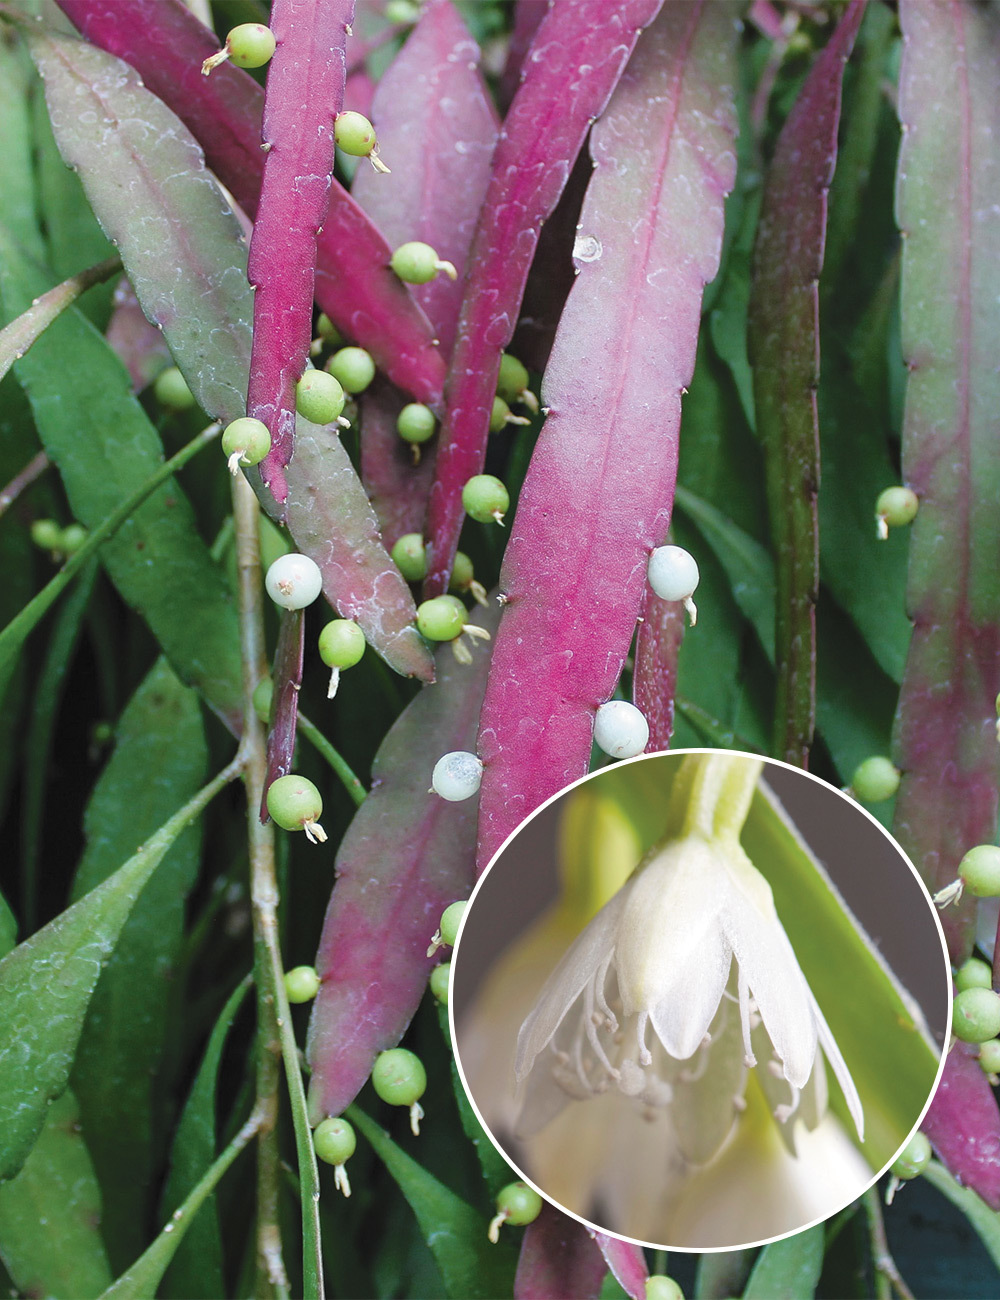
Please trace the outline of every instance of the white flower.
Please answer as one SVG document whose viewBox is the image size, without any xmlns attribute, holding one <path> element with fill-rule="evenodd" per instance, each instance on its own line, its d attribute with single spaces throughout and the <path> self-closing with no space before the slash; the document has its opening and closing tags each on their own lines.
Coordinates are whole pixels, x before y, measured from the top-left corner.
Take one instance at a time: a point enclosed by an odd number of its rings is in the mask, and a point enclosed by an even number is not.
<svg viewBox="0 0 1000 1300">
<path fill-rule="evenodd" d="M 515 1065 L 520 1105 L 518 1132 L 525 1137 L 542 1128 L 572 1099 L 585 1100 L 614 1087 L 648 1112 L 669 1111 L 682 1157 L 692 1164 L 705 1164 L 722 1147 L 744 1107 L 748 1072 L 752 1068 L 775 1117 L 784 1126 L 794 1115 L 815 1129 L 826 1111 L 824 1053 L 840 1084 L 860 1138 L 863 1134 L 862 1108 L 853 1080 L 802 972 L 774 907 L 770 886 L 746 856 L 738 838 L 762 765 L 744 757 L 717 754 L 686 759 L 671 799 L 671 837 L 652 850 L 621 889 L 580 934 L 546 984 L 519 1034 Z"/>
</svg>

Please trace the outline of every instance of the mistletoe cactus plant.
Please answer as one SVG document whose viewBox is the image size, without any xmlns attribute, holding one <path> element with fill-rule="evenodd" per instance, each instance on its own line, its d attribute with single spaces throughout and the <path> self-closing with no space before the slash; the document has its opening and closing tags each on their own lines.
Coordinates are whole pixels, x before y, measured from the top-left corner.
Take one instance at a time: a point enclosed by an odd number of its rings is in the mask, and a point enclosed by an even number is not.
<svg viewBox="0 0 1000 1300">
<path fill-rule="evenodd" d="M 599 1296 L 907 1294 L 911 1214 L 970 1223 L 984 1250 L 918 1265 L 933 1294 L 994 1294 L 1000 1257 L 995 885 L 967 855 L 997 841 L 1000 620 L 996 339 L 1000 334 L 1000 14 L 977 0 L 195 0 L 7 0 L 0 8 L 0 545 L 7 579 L 0 591 L 0 1284 L 18 1296 Z M 773 754 L 871 802 L 939 901 L 960 994 L 957 1033 L 914 1155 L 898 1163 L 891 1211 L 874 1188 L 837 1220 L 762 1248 L 669 1259 L 540 1204 L 484 1136 L 452 1062 L 446 1007 L 456 911 L 503 842 L 546 799 L 613 756 L 692 745 Z"/>
</svg>

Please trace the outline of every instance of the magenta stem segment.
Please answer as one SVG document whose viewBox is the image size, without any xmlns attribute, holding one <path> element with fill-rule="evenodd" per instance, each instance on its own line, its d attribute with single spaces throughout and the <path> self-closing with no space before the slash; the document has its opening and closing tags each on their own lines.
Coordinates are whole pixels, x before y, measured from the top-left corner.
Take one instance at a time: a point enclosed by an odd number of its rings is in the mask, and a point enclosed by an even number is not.
<svg viewBox="0 0 1000 1300">
<path fill-rule="evenodd" d="M 298 700 L 302 679 L 304 647 L 304 610 L 283 610 L 281 616 L 278 640 L 276 647 L 272 671 L 273 697 L 267 740 L 267 766 L 261 802 L 260 821 L 265 824 L 269 819 L 266 801 L 268 789 L 275 780 L 290 773 L 292 769 L 298 714 Z"/>
<path fill-rule="evenodd" d="M 588 768 L 596 708 L 614 692 L 643 601 L 649 552 L 666 536 L 672 506 L 683 390 L 693 374 L 703 286 L 715 275 L 721 249 L 724 196 L 734 181 L 735 30 L 731 8 L 711 0 L 665 7 L 641 40 L 590 143 L 596 166 L 582 210 L 576 281 L 568 298 L 543 383 L 543 401 L 550 409 L 523 486 L 501 575 L 504 607 L 484 703 L 478 751 L 484 763 L 478 857 L 480 870 L 525 816 Z"/>
<path fill-rule="evenodd" d="M 347 31 L 354 14 L 354 0 L 274 0 L 269 22 L 277 44 L 269 65 L 263 115 L 264 170 L 248 260 L 248 277 L 255 290 L 253 339 L 246 414 L 263 422 L 271 433 L 271 449 L 261 465 L 261 475 L 277 501 L 284 502 L 289 494 L 283 470 L 292 457 L 295 425 L 295 386 L 306 366 L 311 338 L 318 233 L 328 209 L 334 159 L 334 118 L 343 109 Z"/>
<path fill-rule="evenodd" d="M 497 142 L 487 194 L 474 239 L 446 398 L 446 409 L 428 513 L 429 567 L 425 594 L 433 597 L 446 589 L 464 516 L 461 494 L 466 481 L 483 470 L 490 415 L 502 350 L 513 334 L 540 227 L 554 209 L 592 121 L 604 109 L 640 31 L 656 14 L 663 0 L 555 0 L 534 37 L 523 80 L 513 100 Z"/>
</svg>

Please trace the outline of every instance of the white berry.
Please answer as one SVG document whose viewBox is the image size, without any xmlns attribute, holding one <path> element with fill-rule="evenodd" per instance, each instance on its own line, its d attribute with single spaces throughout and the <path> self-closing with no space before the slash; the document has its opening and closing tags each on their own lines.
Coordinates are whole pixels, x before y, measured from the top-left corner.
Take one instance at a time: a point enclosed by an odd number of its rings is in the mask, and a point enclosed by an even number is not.
<svg viewBox="0 0 1000 1300">
<path fill-rule="evenodd" d="M 293 552 L 280 557 L 271 564 L 265 577 L 265 588 L 272 600 L 281 607 L 291 610 L 302 609 L 315 601 L 322 590 L 322 574 L 317 564 L 310 557 Z"/>
<path fill-rule="evenodd" d="M 464 751 L 453 751 L 442 756 L 435 765 L 432 775 L 432 790 L 447 801 L 460 801 L 471 797 L 476 794 L 480 787 L 484 763 L 473 753 Z"/>
<path fill-rule="evenodd" d="M 639 709 L 626 701 L 612 700 L 601 705 L 596 711 L 594 733 L 594 741 L 605 752 L 614 758 L 631 758 L 643 753 L 649 738 L 649 729 L 645 718 Z"/>
<path fill-rule="evenodd" d="M 697 611 L 691 598 L 698 585 L 700 576 L 697 564 L 692 555 L 683 548 L 673 545 L 666 545 L 653 550 L 649 558 L 647 574 L 650 585 L 657 596 L 668 601 L 683 601 L 691 617 L 692 626 L 696 623 Z"/>
</svg>

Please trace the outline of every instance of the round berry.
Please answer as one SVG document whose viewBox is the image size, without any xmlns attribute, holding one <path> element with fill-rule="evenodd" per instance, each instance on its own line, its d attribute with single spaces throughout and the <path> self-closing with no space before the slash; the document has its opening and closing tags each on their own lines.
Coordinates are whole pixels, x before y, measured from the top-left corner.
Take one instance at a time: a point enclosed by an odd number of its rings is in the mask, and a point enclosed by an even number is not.
<svg viewBox="0 0 1000 1300">
<path fill-rule="evenodd" d="M 923 1132 L 917 1131 L 912 1136 L 891 1167 L 891 1171 L 897 1178 L 905 1181 L 917 1177 L 929 1163 L 932 1154 L 930 1142 Z"/>
<path fill-rule="evenodd" d="M 442 963 L 432 970 L 429 980 L 429 986 L 432 994 L 438 1002 L 444 1005 L 448 1005 L 451 963 Z"/>
<path fill-rule="evenodd" d="M 349 110 L 336 115 L 334 127 L 336 145 L 346 154 L 359 157 L 369 156 L 377 145 L 377 137 L 372 123 L 360 113 Z"/>
<path fill-rule="evenodd" d="M 323 810 L 322 796 L 313 782 L 301 776 L 289 774 L 278 778 L 268 788 L 266 802 L 269 815 L 280 828 L 290 831 L 304 830 L 310 840 L 321 841 L 327 839 L 318 822 Z"/>
<path fill-rule="evenodd" d="M 222 450 L 228 458 L 229 468 L 233 474 L 237 474 L 239 465 L 253 466 L 261 462 L 269 452 L 271 444 L 270 434 L 265 424 L 256 418 L 244 417 L 231 422 L 224 430 L 222 436 Z"/>
<path fill-rule="evenodd" d="M 650 554 L 647 570 L 648 581 L 655 594 L 666 601 L 681 601 L 689 599 L 697 588 L 700 576 L 696 560 L 683 548 L 672 544 L 654 549 Z"/>
<path fill-rule="evenodd" d="M 398 247 L 392 255 L 390 262 L 392 269 L 403 282 L 421 285 L 432 281 L 442 270 L 452 281 L 458 277 L 453 263 L 439 259 L 435 249 L 426 243 L 419 241 L 410 241 Z"/>
<path fill-rule="evenodd" d="M 322 574 L 317 564 L 310 557 L 297 553 L 289 553 L 278 558 L 268 568 L 265 579 L 265 587 L 268 594 L 275 603 L 286 609 L 295 610 L 304 608 L 316 600 L 322 589 Z"/>
<path fill-rule="evenodd" d="M 453 947 L 456 941 L 461 922 L 468 904 L 467 900 L 459 900 L 449 905 L 442 914 L 440 925 L 440 931 L 442 943 Z"/>
<path fill-rule="evenodd" d="M 323 425 L 331 423 L 340 416 L 346 403 L 346 396 L 340 383 L 333 375 L 321 370 L 310 369 L 303 374 L 296 387 L 296 408 L 299 414 L 314 424 Z"/>
<path fill-rule="evenodd" d="M 988 963 L 978 958 L 973 957 L 966 961 L 955 973 L 954 980 L 957 992 L 972 988 L 992 988 L 992 969 Z"/>
<path fill-rule="evenodd" d="M 30 536 L 33 543 L 41 549 L 53 552 L 62 550 L 63 531 L 55 520 L 48 519 L 39 519 L 32 523 L 30 529 Z"/>
<path fill-rule="evenodd" d="M 501 524 L 510 504 L 509 495 L 505 486 L 499 479 L 492 475 L 482 474 L 469 479 L 463 488 L 462 495 L 463 506 L 467 514 L 476 521 L 485 523 L 492 519 Z"/>
<path fill-rule="evenodd" d="M 626 701 L 612 700 L 600 705 L 595 714 L 594 740 L 600 749 L 614 758 L 632 758 L 643 752 L 649 739 L 649 729 L 645 718 L 638 708 Z"/>
<path fill-rule="evenodd" d="M 299 966 L 286 972 L 284 976 L 284 985 L 287 999 L 291 1004 L 302 1004 L 310 1001 L 315 997 L 319 990 L 321 982 L 315 968 L 308 966 Z"/>
<path fill-rule="evenodd" d="M 460 634 L 465 626 L 469 613 L 459 599 L 445 595 L 422 602 L 417 609 L 417 628 L 430 641 L 451 641 Z"/>
<path fill-rule="evenodd" d="M 510 354 L 502 353 L 501 358 L 496 390 L 499 397 L 509 404 L 515 401 L 528 389 L 529 377 L 527 369 L 517 358 Z"/>
<path fill-rule="evenodd" d="M 464 552 L 456 551 L 449 586 L 450 590 L 457 592 L 467 591 L 474 580 L 474 566 L 472 560 Z"/>
<path fill-rule="evenodd" d="M 983 1070 L 990 1075 L 1000 1073 L 1000 1040 L 990 1039 L 980 1044 L 979 1062 Z"/>
<path fill-rule="evenodd" d="M 325 312 L 319 315 L 317 322 L 317 336 L 326 344 L 333 347 L 340 347 L 344 341 L 343 336 Z"/>
<path fill-rule="evenodd" d="M 375 1092 L 384 1101 L 392 1105 L 409 1106 L 418 1101 L 425 1091 L 427 1083 L 425 1068 L 419 1058 L 407 1049 L 397 1048 L 380 1053 L 376 1059 L 372 1073 L 372 1081 Z"/>
<path fill-rule="evenodd" d="M 954 1000 L 952 1030 L 956 1038 L 968 1043 L 980 1043 L 1000 1035 L 1000 996 L 991 989 L 973 987 L 957 993 Z"/>
<path fill-rule="evenodd" d="M 433 412 L 428 406 L 420 403 L 410 403 L 403 407 L 397 419 L 397 431 L 404 440 L 413 444 L 421 444 L 429 440 L 435 432 L 436 422 Z"/>
<path fill-rule="evenodd" d="M 524 1226 L 534 1221 L 541 1211 L 543 1203 L 539 1194 L 527 1184 L 519 1180 L 504 1187 L 498 1194 L 496 1200 L 497 1212 L 502 1214 L 507 1222 L 517 1226 Z"/>
<path fill-rule="evenodd" d="M 247 69 L 261 67 L 268 63 L 276 50 L 276 42 L 273 32 L 266 26 L 259 23 L 243 23 L 230 30 L 226 39 L 226 47 L 231 61 L 239 67 Z"/>
<path fill-rule="evenodd" d="M 475 754 L 465 751 L 453 751 L 442 756 L 434 766 L 431 783 L 433 791 L 446 801 L 462 801 L 475 795 L 480 787 L 483 768 L 482 762 Z"/>
<path fill-rule="evenodd" d="M 1000 848 L 992 845 L 981 845 L 973 848 L 966 853 L 959 864 L 958 875 L 970 893 L 978 897 L 992 897 L 1000 895 Z"/>
<path fill-rule="evenodd" d="M 327 371 L 335 377 L 347 393 L 356 394 L 365 390 L 373 381 L 376 371 L 375 363 L 370 353 L 359 347 L 350 346 L 341 348 L 331 357 L 326 366 Z"/>
<path fill-rule="evenodd" d="M 892 798 L 897 791 L 900 783 L 900 773 L 888 757 L 875 755 L 865 760 L 856 768 L 851 780 L 850 788 L 858 799 L 868 802 L 880 802 Z"/>
<path fill-rule="evenodd" d="M 358 624 L 352 620 L 336 619 L 326 624 L 319 636 L 319 651 L 321 659 L 327 666 L 345 669 L 356 665 L 363 656 L 366 645 L 364 633 Z"/>
<path fill-rule="evenodd" d="M 353 1155 L 356 1149 L 356 1136 L 353 1128 L 348 1121 L 341 1118 L 327 1118 L 317 1125 L 313 1135 L 314 1147 L 317 1157 L 327 1163 L 336 1165 L 343 1164 Z"/>
<path fill-rule="evenodd" d="M 903 486 L 895 486 L 884 490 L 877 499 L 875 511 L 878 536 L 882 539 L 888 537 L 888 528 L 904 526 L 912 522 L 918 512 L 919 504 L 917 496 L 910 488 Z"/>
<path fill-rule="evenodd" d="M 81 524 L 73 523 L 62 530 L 59 548 L 66 556 L 72 556 L 81 548 L 88 538 L 88 532 Z"/>
<path fill-rule="evenodd" d="M 496 396 L 492 403 L 489 427 L 490 434 L 500 432 L 511 420 L 511 412 L 508 404 L 502 397 Z"/>
<path fill-rule="evenodd" d="M 666 1275 L 655 1274 L 649 1276 L 646 1281 L 645 1300 L 684 1300 L 682 1288 L 674 1279 Z"/>
<path fill-rule="evenodd" d="M 273 696 L 273 681 L 269 677 L 261 680 L 253 692 L 252 701 L 258 719 L 265 724 L 269 722 Z"/>
<path fill-rule="evenodd" d="M 169 409 L 180 412 L 192 408 L 195 404 L 195 399 L 181 371 L 174 365 L 162 370 L 154 382 L 154 392 L 157 399 L 161 404 Z"/>
<path fill-rule="evenodd" d="M 393 546 L 391 556 L 404 578 L 410 582 L 422 581 L 427 572 L 426 546 L 420 533 L 409 533 L 400 537 Z"/>
</svg>

